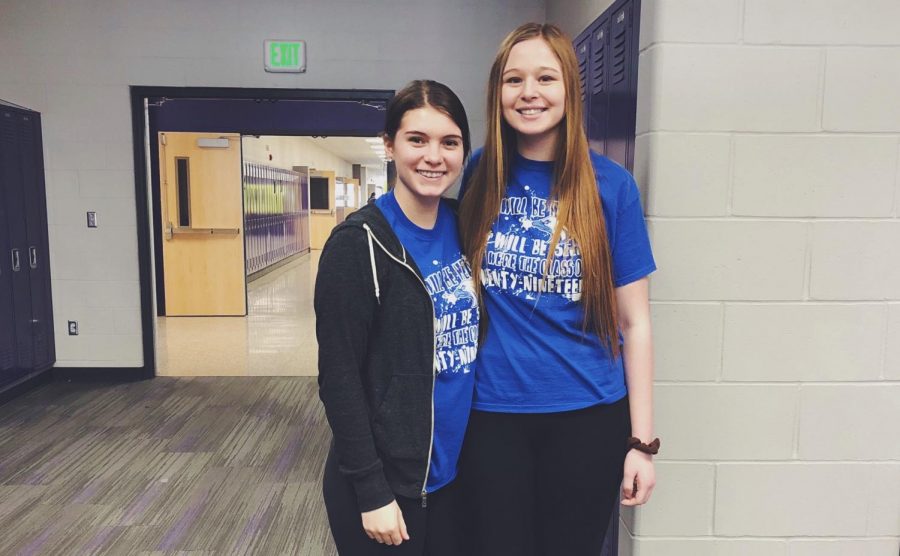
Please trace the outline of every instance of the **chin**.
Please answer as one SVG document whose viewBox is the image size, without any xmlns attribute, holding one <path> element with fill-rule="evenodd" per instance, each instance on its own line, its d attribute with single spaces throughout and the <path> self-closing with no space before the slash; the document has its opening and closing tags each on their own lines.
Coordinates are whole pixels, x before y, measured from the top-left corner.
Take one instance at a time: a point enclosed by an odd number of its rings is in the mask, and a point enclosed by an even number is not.
<svg viewBox="0 0 900 556">
<path fill-rule="evenodd" d="M 446 186 L 442 185 L 428 185 L 416 184 L 415 186 L 407 189 L 415 196 L 422 199 L 440 198 L 449 188 L 451 184 Z"/>
</svg>

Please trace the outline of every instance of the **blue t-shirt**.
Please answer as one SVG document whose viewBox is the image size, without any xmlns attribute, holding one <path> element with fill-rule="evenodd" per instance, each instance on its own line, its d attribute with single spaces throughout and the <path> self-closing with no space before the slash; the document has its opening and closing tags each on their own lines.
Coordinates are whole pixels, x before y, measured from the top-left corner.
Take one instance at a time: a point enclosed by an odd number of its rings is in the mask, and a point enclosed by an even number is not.
<svg viewBox="0 0 900 556">
<path fill-rule="evenodd" d="M 456 477 L 457 463 L 472 403 L 474 384 L 474 362 L 477 350 L 479 314 L 470 268 L 460 249 L 456 219 L 451 208 L 441 201 L 434 229 L 421 229 L 405 216 L 392 191 L 374 201 L 421 272 L 427 289 L 433 300 L 435 315 L 435 343 L 434 432 L 432 452 L 426 491 L 433 492 L 451 482 Z"/>
<path fill-rule="evenodd" d="M 548 280 L 544 283 L 543 268 L 556 222 L 556 203 L 548 201 L 553 178 L 553 162 L 532 161 L 517 155 L 510 165 L 507 187 L 498 218 L 490 232 L 481 274 L 488 322 L 487 336 L 478 353 L 474 409 L 486 411 L 516 413 L 561 412 L 614 402 L 625 396 L 626 390 L 622 358 L 611 358 L 597 334 L 583 331 L 583 308 L 580 302 L 582 283 L 581 255 L 576 243 L 562 233 Z M 656 268 L 652 254 L 637 187 L 630 173 L 610 160 L 591 151 L 591 158 L 597 178 L 613 262 L 614 284 L 619 287 L 644 277 Z M 464 184 L 480 158 L 480 150 L 473 157 L 464 177 Z"/>
</svg>

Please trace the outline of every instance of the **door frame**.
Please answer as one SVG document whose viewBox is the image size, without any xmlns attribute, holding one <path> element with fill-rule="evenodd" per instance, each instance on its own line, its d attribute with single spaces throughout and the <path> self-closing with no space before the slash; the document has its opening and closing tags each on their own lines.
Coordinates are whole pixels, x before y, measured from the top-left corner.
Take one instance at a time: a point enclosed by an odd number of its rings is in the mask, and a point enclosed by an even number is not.
<svg viewBox="0 0 900 556">
<path fill-rule="evenodd" d="M 145 100 L 156 97 L 207 100 L 231 99 L 294 100 L 370 102 L 388 102 L 394 95 L 394 90 L 358 89 L 292 89 L 213 87 L 178 87 L 130 86 L 135 194 L 142 335 L 143 367 L 116 369 L 116 379 L 133 380 L 154 378 L 156 374 L 156 313 L 154 289 L 155 264 L 153 250 L 152 189 L 148 174 L 150 159 L 146 133 L 149 124 L 145 107 Z M 310 135 L 361 136 L 358 130 L 348 129 L 339 131 L 308 130 Z M 264 130 L 238 130 L 243 134 L 264 134 Z"/>
</svg>

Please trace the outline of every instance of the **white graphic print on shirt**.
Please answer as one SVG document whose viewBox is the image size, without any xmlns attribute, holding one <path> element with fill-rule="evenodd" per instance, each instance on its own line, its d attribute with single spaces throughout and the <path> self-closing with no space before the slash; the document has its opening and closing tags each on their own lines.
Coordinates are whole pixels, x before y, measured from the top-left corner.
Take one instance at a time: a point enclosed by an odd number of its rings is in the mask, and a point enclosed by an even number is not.
<svg viewBox="0 0 900 556">
<path fill-rule="evenodd" d="M 477 352 L 478 334 L 478 310 L 470 268 L 465 258 L 461 257 L 452 263 L 426 276 L 424 281 L 435 305 L 435 314 L 441 316 L 435 319 L 435 341 L 436 345 L 434 365 L 436 372 L 469 373 Z M 434 260 L 433 265 L 440 266 L 440 261 Z"/>
<path fill-rule="evenodd" d="M 582 263 L 580 251 L 576 242 L 567 236 L 566 229 L 561 232 L 549 273 L 545 273 L 548 252 L 553 233 L 557 223 L 558 202 L 532 195 L 530 186 L 524 185 L 526 196 L 509 196 L 502 200 L 498 220 L 488 237 L 488 245 L 482 270 L 482 279 L 487 289 L 504 290 L 520 298 L 535 300 L 543 293 L 558 294 L 568 301 L 573 302 L 580 300 L 582 288 Z"/>
</svg>

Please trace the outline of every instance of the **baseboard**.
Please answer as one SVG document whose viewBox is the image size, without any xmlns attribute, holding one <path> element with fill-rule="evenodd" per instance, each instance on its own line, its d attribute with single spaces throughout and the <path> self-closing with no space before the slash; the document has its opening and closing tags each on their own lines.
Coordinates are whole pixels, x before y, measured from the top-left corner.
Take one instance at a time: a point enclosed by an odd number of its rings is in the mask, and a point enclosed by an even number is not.
<svg viewBox="0 0 900 556">
<path fill-rule="evenodd" d="M 155 378 L 153 370 L 141 367 L 55 367 L 52 371 L 54 380 L 59 380 L 83 382 L 130 382 Z"/>
<path fill-rule="evenodd" d="M 51 370 L 36 372 L 0 389 L 0 406 L 14 398 L 18 397 L 33 389 L 35 389 L 51 382 L 53 377 Z"/>
<path fill-rule="evenodd" d="M 248 274 L 247 281 L 248 285 L 252 282 L 269 274 L 274 271 L 279 269 L 301 259 L 311 253 L 310 249 L 306 249 L 306 250 L 290 255 L 283 259 L 264 268 L 249 275 Z"/>
</svg>

